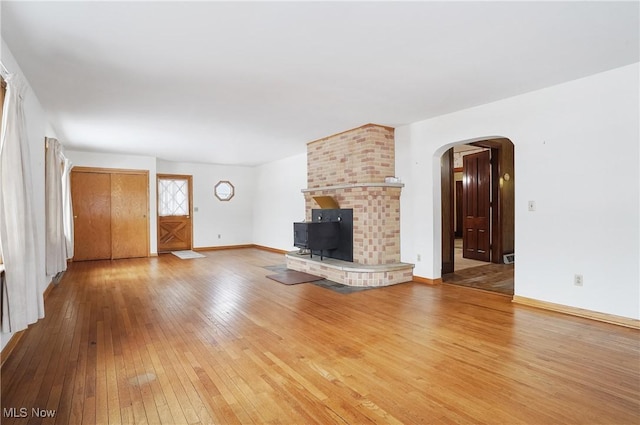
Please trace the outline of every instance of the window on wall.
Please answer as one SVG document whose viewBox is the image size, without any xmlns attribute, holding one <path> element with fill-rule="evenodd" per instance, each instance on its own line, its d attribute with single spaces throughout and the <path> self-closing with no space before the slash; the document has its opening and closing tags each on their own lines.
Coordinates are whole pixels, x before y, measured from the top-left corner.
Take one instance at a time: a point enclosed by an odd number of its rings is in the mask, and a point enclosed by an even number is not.
<svg viewBox="0 0 640 425">
<path fill-rule="evenodd" d="M 178 216 L 189 215 L 190 210 L 189 205 L 188 180 L 184 179 L 164 179 L 164 178 L 158 181 L 159 186 L 158 190 L 159 194 L 159 216 Z"/>
<path fill-rule="evenodd" d="M 227 181 L 219 181 L 214 188 L 214 193 L 217 198 L 221 201 L 228 201 L 233 197 L 235 193 L 235 189 L 231 182 Z"/>
</svg>

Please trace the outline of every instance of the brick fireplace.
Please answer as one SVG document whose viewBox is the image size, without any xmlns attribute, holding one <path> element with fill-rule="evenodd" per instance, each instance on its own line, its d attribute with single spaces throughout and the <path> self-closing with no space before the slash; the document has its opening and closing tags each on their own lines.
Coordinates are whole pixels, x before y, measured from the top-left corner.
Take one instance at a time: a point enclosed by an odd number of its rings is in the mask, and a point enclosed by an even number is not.
<svg viewBox="0 0 640 425">
<path fill-rule="evenodd" d="M 287 266 L 291 269 L 319 275 L 339 283 L 355 286 L 383 286 L 412 280 L 414 265 L 400 262 L 400 196 L 403 184 L 386 182 L 385 177 L 395 176 L 395 153 L 394 128 L 368 124 L 357 128 L 309 143 L 307 149 L 308 188 L 302 190 L 305 197 L 306 221 L 312 221 L 311 210 L 319 207 L 313 197 L 331 196 L 342 209 L 353 209 L 353 262 L 330 259 L 321 260 L 294 252 L 287 254 Z"/>
</svg>

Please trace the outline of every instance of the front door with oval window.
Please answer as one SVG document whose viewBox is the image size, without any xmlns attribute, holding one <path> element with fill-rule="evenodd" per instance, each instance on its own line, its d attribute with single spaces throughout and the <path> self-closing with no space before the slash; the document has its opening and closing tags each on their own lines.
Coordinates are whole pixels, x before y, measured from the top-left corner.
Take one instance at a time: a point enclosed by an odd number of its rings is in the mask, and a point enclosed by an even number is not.
<svg viewBox="0 0 640 425">
<path fill-rule="evenodd" d="M 158 243 L 158 252 L 166 252 L 184 250 L 190 250 L 192 247 L 192 199 L 191 193 L 192 181 L 192 176 L 188 175 L 174 175 L 158 174 L 157 179 Z"/>
</svg>

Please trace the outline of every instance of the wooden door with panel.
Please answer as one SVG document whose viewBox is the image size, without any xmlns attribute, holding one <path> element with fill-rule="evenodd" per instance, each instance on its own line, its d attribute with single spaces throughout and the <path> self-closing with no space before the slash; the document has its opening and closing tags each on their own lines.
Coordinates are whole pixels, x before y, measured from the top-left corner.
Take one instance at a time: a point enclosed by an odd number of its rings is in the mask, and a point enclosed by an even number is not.
<svg viewBox="0 0 640 425">
<path fill-rule="evenodd" d="M 71 171 L 71 185 L 74 221 L 74 261 L 111 259 L 111 175 L 108 173 Z"/>
<path fill-rule="evenodd" d="M 148 212 L 149 206 L 148 185 L 148 173 L 112 173 L 111 187 L 112 247 L 112 259 L 144 257 L 149 256 L 149 225 Z"/>
<path fill-rule="evenodd" d="M 491 206 L 490 202 L 491 190 L 490 154 L 488 150 L 477 153 L 466 155 L 463 158 L 463 257 L 483 261 L 490 261 L 491 249 L 491 236 L 490 232 L 491 214 Z"/>
<path fill-rule="evenodd" d="M 159 174 L 157 178 L 158 228 L 158 253 L 183 250 L 190 250 L 192 246 L 192 175 Z"/>
</svg>

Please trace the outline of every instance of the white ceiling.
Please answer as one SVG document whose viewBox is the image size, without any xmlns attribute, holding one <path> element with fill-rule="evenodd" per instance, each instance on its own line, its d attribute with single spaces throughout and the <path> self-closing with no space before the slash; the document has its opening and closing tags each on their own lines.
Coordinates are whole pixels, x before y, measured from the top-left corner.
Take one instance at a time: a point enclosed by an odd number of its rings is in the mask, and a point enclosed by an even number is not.
<svg viewBox="0 0 640 425">
<path fill-rule="evenodd" d="M 398 126 L 520 94 L 639 61 L 639 2 L 242 2 L 20 2 L 1 1 L 2 36 L 38 96 L 58 137 L 68 149 L 149 155 L 168 160 L 253 165 L 304 152 L 307 142 L 371 122 L 391 126 Z"/>
</svg>

